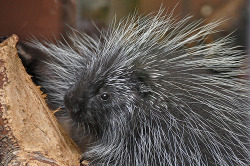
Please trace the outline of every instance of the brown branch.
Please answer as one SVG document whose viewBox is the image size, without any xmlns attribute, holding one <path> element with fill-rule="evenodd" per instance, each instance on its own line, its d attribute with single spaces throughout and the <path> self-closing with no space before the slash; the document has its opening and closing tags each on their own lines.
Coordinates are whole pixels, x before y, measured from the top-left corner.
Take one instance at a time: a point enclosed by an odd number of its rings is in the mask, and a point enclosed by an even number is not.
<svg viewBox="0 0 250 166">
<path fill-rule="evenodd" d="M 80 153 L 77 147 L 65 133 L 63 132 L 58 124 L 56 119 L 53 114 L 48 108 L 45 102 L 39 87 L 35 86 L 30 77 L 26 72 L 17 54 L 16 48 L 16 44 L 19 38 L 15 35 L 12 36 L 0 44 L 0 164 L 7 165 L 27 165 L 31 164 L 38 165 L 54 165 L 52 166 L 63 165 L 79 165 Z"/>
</svg>

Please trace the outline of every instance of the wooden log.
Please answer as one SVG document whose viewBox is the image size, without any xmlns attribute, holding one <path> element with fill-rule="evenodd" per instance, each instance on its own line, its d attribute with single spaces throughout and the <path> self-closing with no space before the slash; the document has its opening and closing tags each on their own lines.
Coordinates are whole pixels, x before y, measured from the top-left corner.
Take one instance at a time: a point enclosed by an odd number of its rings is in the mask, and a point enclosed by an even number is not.
<svg viewBox="0 0 250 166">
<path fill-rule="evenodd" d="M 27 74 L 17 54 L 16 45 L 18 38 L 16 35 L 12 35 L 12 36 L 0 44 L 0 165 L 20 165 L 59 166 L 67 165 L 74 166 L 80 165 L 80 152 L 78 148 L 59 126 L 56 119 L 53 114 L 48 108 L 46 104 L 40 88 L 32 83 L 31 76 Z"/>
</svg>

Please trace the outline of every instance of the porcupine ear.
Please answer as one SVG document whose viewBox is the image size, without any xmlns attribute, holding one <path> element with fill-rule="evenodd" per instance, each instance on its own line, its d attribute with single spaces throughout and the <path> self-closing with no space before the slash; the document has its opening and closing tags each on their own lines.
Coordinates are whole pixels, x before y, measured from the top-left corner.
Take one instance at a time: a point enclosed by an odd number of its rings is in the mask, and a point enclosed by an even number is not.
<svg viewBox="0 0 250 166">
<path fill-rule="evenodd" d="M 18 54 L 21 59 L 24 66 L 27 67 L 34 63 L 43 53 L 39 50 L 38 49 L 31 46 L 30 45 L 23 42 L 18 42 L 17 47 Z"/>
<path fill-rule="evenodd" d="M 16 45 L 17 49 L 18 55 L 22 61 L 23 65 L 27 68 L 29 68 L 29 66 L 33 64 L 37 59 L 39 59 L 40 55 L 41 57 L 43 53 L 38 49 L 24 42 L 20 41 L 18 41 L 17 46 Z M 8 36 L 4 36 L 0 37 L 0 42 L 1 42 L 8 38 Z"/>
<path fill-rule="evenodd" d="M 36 83 L 36 77 L 35 79 L 36 74 L 34 71 L 39 68 L 39 69 L 43 69 L 44 64 L 43 66 L 41 63 L 42 60 L 46 59 L 46 54 L 42 52 L 39 48 L 32 46 L 32 44 L 31 43 L 21 42 L 23 41 L 18 41 L 17 46 L 16 45 L 19 58 L 21 59 L 23 64 L 26 69 L 26 70 L 29 74 L 33 76 L 32 78 Z M 5 37 L 1 37 L 0 40 L 0 42 L 5 39 Z"/>
<path fill-rule="evenodd" d="M 17 45 L 17 49 L 19 57 L 20 57 L 24 65 L 25 66 L 26 66 L 32 63 L 32 56 L 30 55 L 33 55 L 29 53 L 28 50 L 30 50 L 28 45 L 27 45 L 24 43 L 20 41 L 18 41 Z M 2 42 L 8 38 L 10 36 L 1 36 L 0 38 L 0 42 Z"/>
</svg>

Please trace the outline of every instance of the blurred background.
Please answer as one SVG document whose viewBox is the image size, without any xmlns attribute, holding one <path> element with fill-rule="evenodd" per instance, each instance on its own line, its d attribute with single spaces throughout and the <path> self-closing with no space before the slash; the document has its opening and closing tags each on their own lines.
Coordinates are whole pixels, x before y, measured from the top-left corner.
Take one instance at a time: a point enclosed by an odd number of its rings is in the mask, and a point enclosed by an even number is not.
<svg viewBox="0 0 250 166">
<path fill-rule="evenodd" d="M 91 35 L 99 33 L 96 27 L 101 29 L 106 27 L 112 20 L 115 15 L 118 20 L 137 10 L 141 14 L 147 14 L 158 10 L 161 6 L 170 12 L 174 9 L 174 16 L 176 16 L 180 19 L 188 15 L 194 15 L 193 20 L 204 19 L 204 24 L 219 19 L 229 19 L 219 27 L 222 31 L 209 39 L 212 41 L 220 36 L 224 36 L 234 31 L 233 35 L 236 37 L 236 45 L 240 45 L 247 49 L 247 28 L 247 24 L 249 19 L 248 14 L 248 0 L 0 0 L 0 36 L 8 36 L 14 33 L 18 35 L 21 40 L 26 40 L 31 37 L 35 37 L 41 39 L 60 40 L 64 34 L 64 36 L 71 31 L 70 27 L 83 31 Z"/>
</svg>

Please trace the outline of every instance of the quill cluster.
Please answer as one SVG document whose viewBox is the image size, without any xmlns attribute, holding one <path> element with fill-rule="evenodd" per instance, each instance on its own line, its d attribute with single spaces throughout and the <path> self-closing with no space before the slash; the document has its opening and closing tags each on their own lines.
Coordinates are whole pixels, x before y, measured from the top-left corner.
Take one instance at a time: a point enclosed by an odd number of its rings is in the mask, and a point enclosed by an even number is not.
<svg viewBox="0 0 250 166">
<path fill-rule="evenodd" d="M 91 37 L 83 33 L 76 32 L 70 36 L 71 44 L 63 44 L 59 42 L 57 44 L 34 42 L 30 45 L 41 52 L 45 56 L 40 56 L 32 68 L 34 79 L 43 89 L 47 93 L 49 105 L 53 108 L 60 108 L 64 111 L 59 112 L 58 119 L 72 137 L 83 150 L 83 159 L 90 161 L 90 165 L 113 165 L 144 166 L 205 165 L 212 165 L 229 166 L 235 165 L 248 166 L 250 162 L 249 155 L 249 103 L 247 95 L 249 89 L 246 80 L 240 77 L 245 75 L 243 63 L 245 56 L 239 47 L 232 46 L 232 37 L 228 36 L 207 44 L 204 40 L 210 35 L 216 32 L 215 28 L 219 25 L 220 21 L 202 25 L 201 21 L 189 23 L 190 16 L 178 21 L 170 15 L 164 15 L 161 9 L 156 15 L 138 16 L 136 14 L 111 25 L 106 31 L 102 31 L 100 37 Z"/>
</svg>

